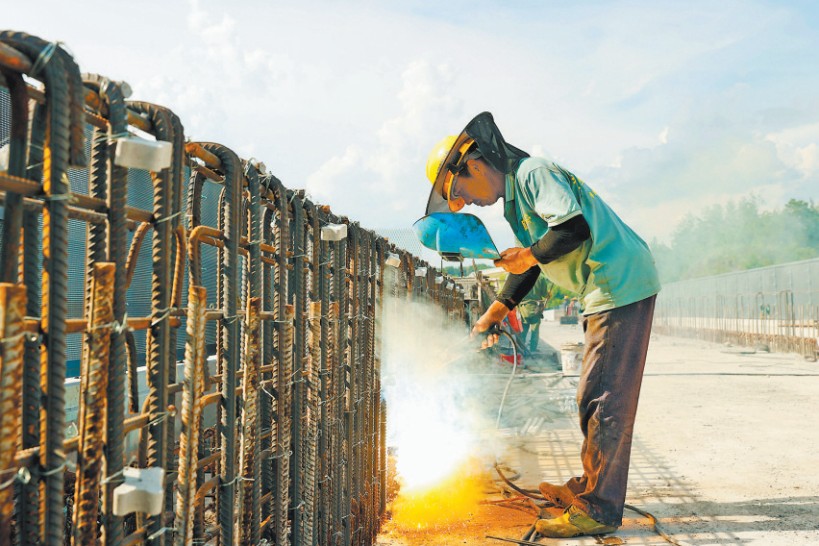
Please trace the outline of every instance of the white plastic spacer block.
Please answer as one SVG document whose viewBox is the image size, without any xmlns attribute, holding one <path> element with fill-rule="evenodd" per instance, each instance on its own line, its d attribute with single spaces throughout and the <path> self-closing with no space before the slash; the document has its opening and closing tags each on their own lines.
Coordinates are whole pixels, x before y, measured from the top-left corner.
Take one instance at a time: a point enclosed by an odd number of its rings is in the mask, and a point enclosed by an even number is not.
<svg viewBox="0 0 819 546">
<path fill-rule="evenodd" d="M 396 254 L 392 253 L 388 253 L 387 257 L 385 260 L 385 265 L 397 268 L 401 266 L 401 261 L 400 257 Z"/>
<path fill-rule="evenodd" d="M 158 172 L 171 166 L 173 144 L 165 141 L 153 141 L 136 137 L 124 137 L 116 140 L 116 151 L 114 160 L 115 164 L 122 167 L 142 169 L 154 172 Z"/>
<path fill-rule="evenodd" d="M 142 468 L 127 467 L 123 469 L 124 483 L 115 488 L 113 502 L 113 514 L 119 516 L 124 516 L 131 513 L 139 512 L 151 515 L 157 515 L 161 513 L 164 499 L 164 469 L 160 467 Z"/>
<path fill-rule="evenodd" d="M 427 274 L 427 268 L 425 267 L 420 267 L 415 269 L 415 276 L 418 277 L 425 277 Z"/>
<path fill-rule="evenodd" d="M 321 241 L 339 241 L 347 238 L 347 224 L 329 224 L 321 227 Z"/>
<path fill-rule="evenodd" d="M 444 280 L 444 277 L 439 275 L 440 276 L 436 276 L 435 280 L 435 284 L 438 285 L 442 284 Z"/>
<path fill-rule="evenodd" d="M 4 144 L 0 149 L 0 171 L 7 171 L 8 169 L 10 148 L 8 144 Z"/>
</svg>

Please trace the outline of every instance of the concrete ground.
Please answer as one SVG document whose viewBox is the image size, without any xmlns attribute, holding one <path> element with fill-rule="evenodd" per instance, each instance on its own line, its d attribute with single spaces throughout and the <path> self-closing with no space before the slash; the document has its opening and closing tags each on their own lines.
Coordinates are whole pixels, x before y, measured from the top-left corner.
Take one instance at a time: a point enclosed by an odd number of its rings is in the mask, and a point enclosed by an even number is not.
<svg viewBox="0 0 819 546">
<path fill-rule="evenodd" d="M 680 338 L 652 336 L 634 438 L 627 503 L 653 514 L 672 539 L 683 545 L 739 544 L 744 545 L 812 545 L 819 544 L 819 365 L 789 354 L 773 354 Z M 504 407 L 502 427 L 508 448 L 502 456 L 504 463 L 521 474 L 515 483 L 532 489 L 541 479 L 560 483 L 580 472 L 579 451 L 582 438 L 578 429 L 574 396 L 578 378 L 560 375 L 554 349 L 565 343 L 583 341 L 580 327 L 544 322 L 541 331 L 546 356 L 538 361 L 529 360 L 528 370 L 512 382 Z M 451 528 L 436 536 L 427 533 L 422 538 L 403 536 L 387 523 L 378 544 L 384 546 L 466 544 L 505 544 L 485 537 L 489 534 L 519 540 L 534 517 L 490 504 L 477 510 L 472 527 L 468 521 L 455 533 Z M 647 519 L 627 509 L 623 528 L 606 537 L 557 540 L 539 539 L 539 543 L 553 545 L 629 544 L 656 545 L 668 543 L 655 533 Z M 494 363 L 496 373 L 481 376 L 493 392 L 485 404 L 496 408 L 506 383 L 505 372 Z"/>
</svg>

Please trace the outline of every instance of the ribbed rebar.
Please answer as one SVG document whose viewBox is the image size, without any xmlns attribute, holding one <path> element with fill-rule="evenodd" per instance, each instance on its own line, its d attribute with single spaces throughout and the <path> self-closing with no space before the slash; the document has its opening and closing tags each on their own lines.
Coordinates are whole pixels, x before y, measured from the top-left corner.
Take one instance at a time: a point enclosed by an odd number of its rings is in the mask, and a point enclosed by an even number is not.
<svg viewBox="0 0 819 546">
<path fill-rule="evenodd" d="M 243 403 L 241 449 L 241 460 L 240 464 L 242 481 L 241 494 L 241 516 L 239 539 L 240 544 L 256 544 L 258 540 L 258 501 L 256 481 L 258 477 L 258 410 L 260 353 L 260 326 L 261 298 L 255 297 L 248 302 L 246 325 L 247 323 L 244 363 L 244 371 L 242 389 Z"/>
<path fill-rule="evenodd" d="M 179 546 L 185 546 L 193 540 L 193 519 L 192 508 L 198 484 L 196 480 L 202 408 L 201 399 L 205 388 L 204 381 L 205 377 L 204 368 L 207 364 L 206 359 L 205 339 L 207 299 L 206 288 L 190 284 L 188 298 L 187 332 L 181 419 L 182 425 L 180 443 L 176 517 L 178 529 L 174 542 Z"/>
<path fill-rule="evenodd" d="M 170 317 L 172 274 L 172 262 L 169 258 L 169 251 L 173 242 L 173 231 L 169 221 L 175 213 L 173 209 L 174 201 L 171 173 L 167 169 L 151 173 L 153 185 L 153 233 L 151 243 L 152 266 L 151 289 L 151 324 L 146 337 L 146 360 L 148 384 L 148 412 L 153 418 L 148 427 L 147 444 L 147 462 L 149 466 L 169 468 L 168 425 L 174 421 L 167 418 L 169 371 L 175 360 L 171 358 L 170 337 Z M 165 109 L 148 103 L 128 102 L 131 108 L 147 116 L 153 127 L 158 140 L 173 142 L 173 137 L 170 119 Z M 148 527 L 149 535 L 154 535 L 166 526 L 164 509 L 158 516 L 151 517 Z M 155 543 L 165 545 L 168 537 L 161 532 Z"/>
<path fill-rule="evenodd" d="M 262 321 L 262 332 L 261 336 L 262 352 L 261 360 L 262 365 L 273 369 L 262 374 L 261 381 L 268 385 L 260 397 L 259 419 L 262 438 L 260 445 L 260 452 L 265 454 L 260 463 L 261 484 L 259 490 L 260 495 L 269 500 L 260 506 L 260 520 L 268 518 L 268 523 L 266 536 L 270 536 L 273 522 L 274 505 L 273 501 L 274 485 L 275 426 L 273 422 L 273 395 L 271 391 L 275 391 L 275 373 L 274 344 L 275 323 L 268 319 Z M 274 298 L 274 267 L 266 263 L 263 267 L 262 284 L 262 309 L 270 315 L 275 316 Z M 266 208 L 263 213 L 262 230 L 261 236 L 266 241 L 274 241 L 272 223 L 274 219 L 274 212 Z"/>
<path fill-rule="evenodd" d="M 290 526 L 288 517 L 290 498 L 290 461 L 292 450 L 292 443 L 291 439 L 293 356 L 295 307 L 291 305 L 286 305 L 283 316 L 282 333 L 280 339 L 279 401 L 277 405 L 278 427 L 276 455 L 277 459 L 277 485 L 278 509 L 276 515 L 276 544 L 286 546 L 290 544 Z"/>
<path fill-rule="evenodd" d="M 273 514 L 274 530 L 272 534 L 277 545 L 289 545 L 289 520 L 288 516 L 290 483 L 289 464 L 291 445 L 290 441 L 291 389 L 290 383 L 292 379 L 292 315 L 296 311 L 288 312 L 289 277 L 288 270 L 290 266 L 288 255 L 292 248 L 289 235 L 290 214 L 288 197 L 284 188 L 280 185 L 275 192 L 275 206 L 276 210 L 274 234 L 277 252 L 273 291 L 273 310 L 276 322 L 274 333 L 274 341 L 276 350 L 276 392 L 273 407 L 273 420 L 271 424 L 275 468 Z"/>
<path fill-rule="evenodd" d="M 220 203 L 220 221 L 225 240 L 221 263 L 222 281 L 219 300 L 223 303 L 218 352 L 221 360 L 222 386 L 221 420 L 219 424 L 221 443 L 220 483 L 218 509 L 218 518 L 221 545 L 234 544 L 235 524 L 234 513 L 236 482 L 237 447 L 236 442 L 236 373 L 239 369 L 240 349 L 238 306 L 240 296 L 238 251 L 241 234 L 240 218 L 242 182 L 240 161 L 234 152 L 221 145 L 212 143 L 201 143 L 202 148 L 219 158 L 225 180 L 225 186 Z"/>
<path fill-rule="evenodd" d="M 346 433 L 345 424 L 346 401 L 348 394 L 348 386 L 346 378 L 346 368 L 348 364 L 348 333 L 349 325 L 348 318 L 350 301 L 348 297 L 348 263 L 347 240 L 342 240 L 335 244 L 333 290 L 335 303 L 338 307 L 336 311 L 336 341 L 333 372 L 333 382 L 337 389 L 333 405 L 335 414 L 332 429 L 333 446 L 332 451 L 333 464 L 332 479 L 334 486 L 333 506 L 334 526 L 332 533 L 332 544 L 336 546 L 344 543 L 345 531 L 348 524 L 346 517 L 348 513 L 346 492 L 347 488 L 345 470 L 347 459 L 345 444 Z"/>
<path fill-rule="evenodd" d="M 50 152 L 43 155 L 43 192 L 46 198 L 43 214 L 43 237 L 42 254 L 44 261 L 42 276 L 42 327 L 45 350 L 41 351 L 41 367 L 45 372 L 42 377 L 41 389 L 45 399 L 45 411 L 40 421 L 40 464 L 45 472 L 40 487 L 40 528 L 41 542 L 49 546 L 56 546 L 63 541 L 65 514 L 62 507 L 65 457 L 63 449 L 65 413 L 65 380 L 66 370 L 65 319 L 67 315 L 67 206 L 63 198 L 69 191 L 67 172 L 69 161 L 69 134 L 76 134 L 77 128 L 71 124 L 71 111 L 75 109 L 69 94 L 69 82 L 74 80 L 75 74 L 64 62 L 63 50 L 38 38 L 23 33 L 7 31 L 0 33 L 0 39 L 35 60 L 52 48 L 60 52 L 40 62 L 41 74 L 34 74 L 45 81 L 48 126 L 43 146 Z"/>
<path fill-rule="evenodd" d="M 4 32 L 0 41 L 18 49 L 46 91 L 35 90 L 15 72 L 0 68 L 12 101 L 9 173 L 0 182 L 5 209 L 0 262 L 0 314 L 0 473 L 13 476 L 21 448 L 40 457 L 24 459 L 33 479 L 27 484 L 23 473 L 0 489 L 0 544 L 8 543 L 11 526 L 18 528 L 18 543 L 57 545 L 70 533 L 74 544 L 95 543 L 260 543 L 263 537 L 279 545 L 369 545 L 375 538 L 385 506 L 385 409 L 380 396 L 380 321 L 385 283 L 411 298 L 414 260 L 376 235 L 287 189 L 256 162 L 240 160 L 229 148 L 213 143 L 185 143 L 181 121 L 164 107 L 138 102 L 125 103 L 119 85 L 100 76 L 86 75 L 83 88 L 75 62 L 57 45 L 19 33 Z M 114 162 L 116 147 L 130 137 L 127 120 L 172 146 L 171 166 L 151 173 L 153 211 L 127 208 L 129 171 Z M 124 451 L 126 431 L 139 433 L 138 465 L 165 468 L 164 503 L 158 515 L 113 516 L 114 491 L 123 481 L 122 468 L 135 455 Z M 83 271 L 67 271 L 68 215 L 87 224 L 85 321 L 67 318 L 67 281 L 82 283 Z M 79 439 L 65 442 L 66 331 L 85 334 L 80 376 Z M 151 316 L 126 316 L 128 287 L 137 275 L 141 244 L 151 234 Z M 429 272 L 416 283 L 415 297 L 432 297 L 454 317 L 459 313 L 457 292 L 434 284 L 437 271 L 418 260 Z M 88 195 L 71 195 L 67 167 L 84 165 L 86 122 L 94 129 Z M 186 321 L 185 380 L 176 385 L 176 328 Z M 66 453 L 77 449 L 78 471 L 72 494 L 70 481 L 64 497 Z M 321 240 L 323 225 L 346 223 L 349 238 L 331 242 Z M 211 254 L 200 255 L 201 244 L 216 248 L 214 307 L 209 308 L 205 286 L 214 278 Z M 146 394 L 140 393 L 137 372 L 143 346 L 137 331 L 145 331 Z M 192 172 L 187 190 L 187 223 L 181 226 L 185 152 Z M 384 271 L 385 249 L 402 255 L 401 272 Z M 216 322 L 216 376 L 207 368 L 212 335 L 209 321 Z M 785 298 L 782 308 L 790 315 L 786 339 L 797 335 L 795 306 Z M 176 434 L 174 395 L 182 397 L 181 434 Z M 204 183 L 222 184 L 218 199 L 207 202 Z M 39 319 L 39 339 L 23 336 L 23 328 L 35 333 L 23 317 Z M 190 271 L 187 294 L 183 294 L 185 259 Z M 125 419 L 125 378 L 132 415 Z M 65 513 L 73 516 L 73 530 L 65 525 Z M 138 310 L 138 288 L 129 293 Z M 127 231 L 136 228 L 128 252 Z"/>
<path fill-rule="evenodd" d="M 25 347 L 22 394 L 22 437 L 21 448 L 26 449 L 36 448 L 40 443 L 39 415 L 41 402 L 40 367 L 40 339 L 26 340 Z M 26 287 L 26 316 L 39 317 L 41 312 L 41 273 L 40 269 L 41 247 L 41 237 L 38 215 L 32 211 L 26 209 L 23 220 L 23 281 Z M 26 546 L 39 543 L 39 484 L 37 480 L 31 480 L 28 484 L 18 484 L 17 520 L 18 524 L 18 542 Z M 31 125 L 31 142 L 27 164 L 27 177 L 33 180 L 42 180 L 43 149 L 47 127 L 46 105 L 39 104 L 35 107 Z"/>
<path fill-rule="evenodd" d="M 24 346 L 25 336 L 23 330 L 23 322 L 26 306 L 26 291 L 24 286 L 8 283 L 0 283 L 0 394 L 0 475 L 3 481 L 7 481 L 16 471 L 15 456 L 17 452 L 20 438 L 20 420 L 21 408 L 18 397 L 22 389 L 22 381 Z M 0 544 L 5 545 L 12 543 L 10 531 L 14 509 L 14 488 L 6 486 L 0 489 Z"/>
<path fill-rule="evenodd" d="M 111 332 L 111 356 L 109 368 L 108 387 L 107 429 L 105 447 L 105 473 L 108 478 L 103 493 L 103 544 L 117 544 L 123 539 L 122 518 L 113 514 L 113 490 L 123 481 L 120 475 L 123 465 L 124 439 L 122 433 L 125 376 L 126 366 L 126 337 L 121 327 Z M 105 146 L 105 161 L 107 165 L 108 232 L 107 243 L 107 259 L 115 265 L 113 319 L 118 324 L 124 323 L 126 312 L 126 235 L 127 169 L 114 163 L 115 144 Z M 106 141 L 114 135 L 121 135 L 127 131 L 127 122 L 124 99 L 119 85 L 105 78 L 94 75 L 84 75 L 85 84 L 97 89 L 106 106 L 109 129 Z M 98 160 L 92 158 L 92 165 Z"/>
<path fill-rule="evenodd" d="M 306 405 L 303 418 L 304 426 L 304 433 L 306 437 L 303 468 L 304 476 L 304 526 L 303 545 L 314 545 L 316 519 L 316 510 L 317 476 L 319 468 L 318 459 L 318 434 L 319 406 L 318 402 L 319 372 L 321 365 L 321 302 L 311 302 L 308 311 L 309 331 L 308 343 L 310 350 L 306 368 L 303 373 L 306 380 Z"/>
<path fill-rule="evenodd" d="M 305 372 L 309 357 L 307 349 L 307 298 L 309 286 L 308 269 L 308 243 L 306 239 L 307 226 L 302 199 L 296 194 L 291 200 L 293 211 L 292 233 L 293 249 L 293 268 L 291 272 L 293 301 L 295 306 L 294 329 L 294 366 L 292 382 L 292 444 L 293 458 L 290 474 L 292 485 L 292 544 L 301 545 L 304 539 L 305 509 L 305 479 L 304 468 L 307 437 L 304 430 L 305 394 Z"/>
<path fill-rule="evenodd" d="M 243 535 L 251 544 L 257 544 L 260 539 L 260 500 L 262 483 L 260 478 L 261 464 L 259 457 L 261 420 L 259 386 L 261 379 L 259 370 L 262 365 L 262 349 L 261 314 L 264 309 L 262 282 L 263 276 L 261 254 L 262 233 L 261 226 L 261 181 L 256 167 L 247 161 L 244 169 L 248 187 L 246 238 L 248 242 L 248 257 L 246 261 L 247 280 L 246 293 L 248 312 L 245 323 L 245 349 L 247 356 L 245 362 L 245 385 L 247 385 L 248 375 L 252 373 L 253 379 L 251 395 L 244 391 L 245 406 L 243 412 L 245 433 L 252 436 L 253 442 L 246 442 L 244 437 L 242 471 L 246 480 L 243 485 L 243 500 L 245 508 L 243 514 Z M 251 358 L 253 362 L 253 371 L 248 371 Z M 248 405 L 251 401 L 253 405 L 252 412 Z"/>
<path fill-rule="evenodd" d="M 91 298 L 88 310 L 88 327 L 85 339 L 86 350 L 81 377 L 80 405 L 78 418 L 80 443 L 75 488 L 73 543 L 77 545 L 90 544 L 97 541 L 97 524 L 100 500 L 100 485 L 103 460 L 103 451 L 106 422 L 108 375 L 108 366 L 111 344 L 110 340 L 114 315 L 113 311 L 115 267 L 113 263 L 100 262 L 93 264 L 90 294 Z"/>
</svg>

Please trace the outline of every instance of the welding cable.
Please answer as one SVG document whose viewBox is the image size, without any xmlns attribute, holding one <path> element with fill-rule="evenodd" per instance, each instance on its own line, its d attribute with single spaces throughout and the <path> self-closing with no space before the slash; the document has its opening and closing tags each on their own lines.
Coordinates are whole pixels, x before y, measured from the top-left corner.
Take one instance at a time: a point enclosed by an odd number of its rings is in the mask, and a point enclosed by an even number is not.
<svg viewBox="0 0 819 546">
<path fill-rule="evenodd" d="M 507 381 L 499 406 L 496 424 L 496 429 L 500 430 L 500 423 L 505 402 L 512 382 L 516 375 L 517 361 L 517 348 L 515 340 L 507 331 L 499 329 L 496 326 L 491 329 L 490 333 L 495 333 L 501 335 L 505 335 L 511 342 L 513 354 L 512 370 Z M 543 496 L 532 492 L 523 490 L 511 482 L 503 473 L 500 469 L 498 458 L 496 457 L 494 468 L 504 483 L 517 492 L 527 497 L 537 500 L 546 500 Z"/>
<path fill-rule="evenodd" d="M 507 382 L 500 402 L 496 424 L 496 429 L 500 429 L 500 420 L 507 395 L 512 382 L 516 374 L 517 362 L 517 348 L 513 337 L 505 330 L 496 329 L 491 332 L 505 335 L 512 342 L 513 358 L 512 369 Z M 674 546 L 690 546 L 676 540 L 665 532 L 660 526 L 656 517 L 652 514 L 630 505 L 626 504 L 625 507 L 649 519 L 655 532 L 662 538 Z M 517 492 L 535 500 L 547 500 L 542 496 L 525 490 L 512 483 L 503 473 L 500 469 L 498 460 L 496 455 L 495 469 L 505 484 Z M 539 544 L 528 540 L 506 539 L 486 535 L 487 538 L 520 544 Z"/>
<path fill-rule="evenodd" d="M 504 405 L 513 379 L 514 379 L 516 371 L 518 359 L 517 347 L 516 342 L 512 335 L 507 332 L 496 327 L 495 326 L 491 332 L 501 335 L 505 335 L 511 342 L 513 354 L 512 371 L 506 384 L 499 407 L 496 423 L 496 429 L 500 429 L 500 422 Z"/>
<path fill-rule="evenodd" d="M 678 541 L 667 533 L 660 525 L 656 517 L 651 513 L 638 508 L 629 504 L 625 504 L 624 507 L 648 519 L 651 523 L 654 531 L 662 538 L 669 543 L 675 546 L 691 546 L 690 544 Z"/>
</svg>

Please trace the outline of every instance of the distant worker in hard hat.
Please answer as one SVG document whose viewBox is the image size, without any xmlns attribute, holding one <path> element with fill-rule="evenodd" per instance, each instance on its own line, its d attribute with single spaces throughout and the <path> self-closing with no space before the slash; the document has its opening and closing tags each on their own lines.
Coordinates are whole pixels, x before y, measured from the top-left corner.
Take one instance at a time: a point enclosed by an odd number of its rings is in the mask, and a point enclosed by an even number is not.
<svg viewBox="0 0 819 546">
<path fill-rule="evenodd" d="M 539 488 L 546 498 L 566 510 L 560 517 L 539 520 L 536 525 L 538 534 L 554 538 L 613 533 L 622 523 L 634 422 L 652 323 L 655 301 L 660 285 L 654 261 L 646 243 L 616 215 L 597 193 L 568 170 L 546 159 L 536 158 L 505 142 L 490 113 L 485 112 L 475 117 L 458 136 L 447 137 L 434 148 L 427 163 L 427 174 L 433 185 L 426 212 L 457 212 L 467 205 L 489 206 L 503 199 L 505 216 L 520 246 L 504 250 L 496 264 L 510 273 L 497 298 L 473 326 L 473 335 L 481 334 L 500 321 L 521 302 L 541 273 L 557 286 L 580 295 L 585 345 L 577 396 L 581 429 L 584 437 L 581 452 L 583 474 L 563 484 L 542 483 Z M 496 343 L 499 336 L 490 333 L 483 342 L 484 347 Z"/>
<path fill-rule="evenodd" d="M 549 296 L 549 284 L 545 276 L 541 274 L 538 277 L 533 287 L 528 294 L 523 297 L 517 307 L 521 316 L 522 330 L 520 337 L 524 350 L 531 354 L 536 353 L 539 345 L 539 334 L 540 324 L 542 320 L 546 301 Z"/>
</svg>

